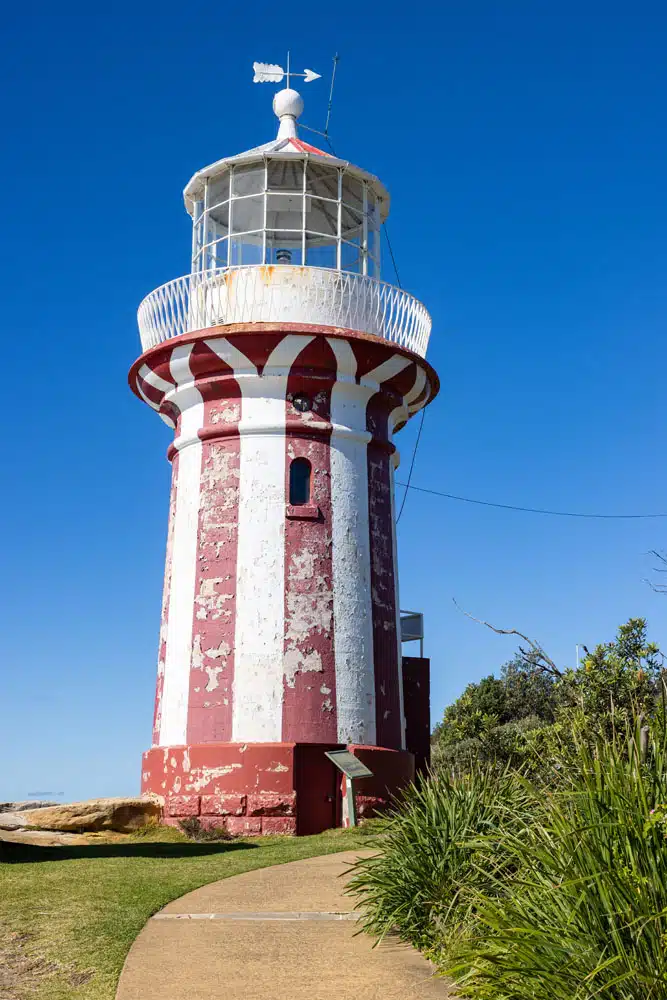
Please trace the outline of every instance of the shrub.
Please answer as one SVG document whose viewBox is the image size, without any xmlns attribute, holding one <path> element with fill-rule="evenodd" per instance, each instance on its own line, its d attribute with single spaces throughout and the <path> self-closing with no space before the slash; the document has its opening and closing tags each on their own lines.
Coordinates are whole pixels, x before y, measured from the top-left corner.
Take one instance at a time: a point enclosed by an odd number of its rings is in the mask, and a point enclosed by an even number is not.
<svg viewBox="0 0 667 1000">
<path fill-rule="evenodd" d="M 454 947 L 443 967 L 456 978 L 460 996 L 481 1000 L 593 1000 L 665 1000 L 667 994 L 667 848 L 665 822 L 667 795 L 666 747 L 663 734 L 650 741 L 645 761 L 641 760 L 640 734 L 599 743 L 593 751 L 582 741 L 578 746 L 578 768 L 565 773 L 562 787 L 547 798 L 546 808 L 527 823 L 505 824 L 499 832 L 496 848 L 513 862 L 519 874 L 510 885 L 502 885 L 497 873 L 491 873 L 486 883 L 471 883 L 467 898 L 477 917 L 479 932 Z"/>
<path fill-rule="evenodd" d="M 523 782 L 509 771 L 499 772 L 497 767 L 474 764 L 468 774 L 452 777 L 442 772 L 408 789 L 400 807 L 390 817 L 381 841 L 381 853 L 357 861 L 347 891 L 358 897 L 357 907 L 362 910 L 362 926 L 379 937 L 394 929 L 402 939 L 430 952 L 440 949 L 449 934 L 457 935 L 468 918 L 468 894 L 472 884 L 487 882 L 491 870 L 500 881 L 511 876 L 515 861 L 510 855 L 496 849 L 495 841 L 507 818 L 524 814 L 530 799 Z"/>
<path fill-rule="evenodd" d="M 435 771 L 446 770 L 452 773 L 467 772 L 477 761 L 486 764 L 495 763 L 505 769 L 509 764 L 530 774 L 540 772 L 545 767 L 545 759 L 537 750 L 538 746 L 543 745 L 545 733 L 537 733 L 554 728 L 534 715 L 513 722 L 509 722 L 480 732 L 478 736 L 447 744 L 444 740 L 435 743 L 432 750 L 432 766 Z"/>
</svg>

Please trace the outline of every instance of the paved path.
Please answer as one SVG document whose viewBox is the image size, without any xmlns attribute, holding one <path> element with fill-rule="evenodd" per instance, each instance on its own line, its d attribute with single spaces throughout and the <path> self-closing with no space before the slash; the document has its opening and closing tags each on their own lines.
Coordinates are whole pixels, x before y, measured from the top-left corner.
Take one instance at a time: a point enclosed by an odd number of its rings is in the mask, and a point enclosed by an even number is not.
<svg viewBox="0 0 667 1000">
<path fill-rule="evenodd" d="M 205 886 L 174 901 L 148 922 L 130 951 L 121 976 L 116 1000 L 427 1000 L 449 996 L 444 981 L 432 977 L 430 965 L 411 947 L 388 941 L 373 949 L 370 937 L 357 934 L 352 898 L 343 895 L 344 875 L 350 863 L 363 852 L 348 852 L 313 858 L 250 872 Z"/>
</svg>

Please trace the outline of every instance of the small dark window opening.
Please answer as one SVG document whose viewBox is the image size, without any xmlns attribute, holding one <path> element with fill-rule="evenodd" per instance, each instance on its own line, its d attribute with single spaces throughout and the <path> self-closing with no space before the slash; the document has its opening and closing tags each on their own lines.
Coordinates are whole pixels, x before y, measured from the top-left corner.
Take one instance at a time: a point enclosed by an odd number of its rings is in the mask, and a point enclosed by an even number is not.
<svg viewBox="0 0 667 1000">
<path fill-rule="evenodd" d="M 311 464 L 306 458 L 297 458 L 292 461 L 290 466 L 289 487 L 289 503 L 294 506 L 308 504 L 310 500 L 311 486 Z"/>
</svg>

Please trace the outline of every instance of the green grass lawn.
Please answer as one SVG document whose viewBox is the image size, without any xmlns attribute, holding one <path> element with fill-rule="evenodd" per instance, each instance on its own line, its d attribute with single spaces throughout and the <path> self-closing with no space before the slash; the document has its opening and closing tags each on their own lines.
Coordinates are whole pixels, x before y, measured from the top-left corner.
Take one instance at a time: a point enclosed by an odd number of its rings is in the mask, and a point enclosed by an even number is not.
<svg viewBox="0 0 667 1000">
<path fill-rule="evenodd" d="M 0 1000 L 113 1000 L 120 972 L 129 948 L 148 918 L 170 901 L 205 884 L 254 869 L 333 852 L 371 846 L 373 830 L 361 828 L 350 830 L 334 830 L 315 836 L 296 838 L 275 836 L 218 843 L 192 843 L 177 830 L 159 827 L 141 836 L 129 836 L 112 844 L 101 840 L 83 845 L 50 847 L 0 843 Z"/>
</svg>

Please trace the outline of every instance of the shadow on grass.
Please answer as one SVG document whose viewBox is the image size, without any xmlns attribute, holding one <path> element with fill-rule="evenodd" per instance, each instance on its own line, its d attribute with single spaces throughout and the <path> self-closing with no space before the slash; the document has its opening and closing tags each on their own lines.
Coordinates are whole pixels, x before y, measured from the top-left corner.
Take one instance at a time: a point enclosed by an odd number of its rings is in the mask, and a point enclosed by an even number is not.
<svg viewBox="0 0 667 1000">
<path fill-rule="evenodd" d="M 259 845 L 234 841 L 202 843 L 136 842 L 129 844 L 103 844 L 47 846 L 0 842 L 0 863 L 15 863 L 44 862 L 83 859 L 114 858 L 163 858 L 168 859 L 207 856 L 238 850 L 252 849 Z"/>
</svg>

